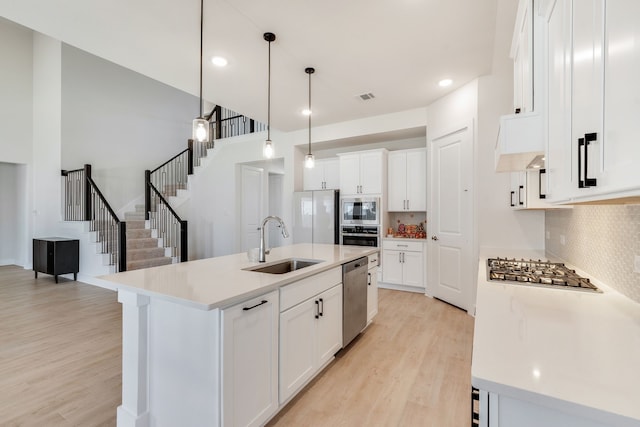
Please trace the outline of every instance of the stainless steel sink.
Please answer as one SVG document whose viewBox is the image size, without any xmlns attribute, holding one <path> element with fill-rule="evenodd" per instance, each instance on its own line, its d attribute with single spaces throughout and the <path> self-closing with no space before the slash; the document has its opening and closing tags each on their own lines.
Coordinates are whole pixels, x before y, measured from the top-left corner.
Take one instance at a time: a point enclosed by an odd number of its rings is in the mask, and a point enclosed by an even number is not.
<svg viewBox="0 0 640 427">
<path fill-rule="evenodd" d="M 311 266 L 323 262 L 322 260 L 290 258 L 288 259 L 281 260 L 267 264 L 246 268 L 244 270 L 264 273 L 277 274 L 282 274 L 287 273 Z"/>
</svg>

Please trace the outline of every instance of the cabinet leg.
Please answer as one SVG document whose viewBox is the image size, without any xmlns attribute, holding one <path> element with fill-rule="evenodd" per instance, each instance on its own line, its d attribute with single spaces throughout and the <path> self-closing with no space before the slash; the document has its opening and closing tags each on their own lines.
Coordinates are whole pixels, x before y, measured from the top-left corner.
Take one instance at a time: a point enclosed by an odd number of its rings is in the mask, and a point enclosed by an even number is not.
<svg viewBox="0 0 640 427">
<path fill-rule="evenodd" d="M 74 281 L 77 281 L 77 273 L 73 273 L 74 275 Z"/>
<path fill-rule="evenodd" d="M 55 283 L 58 283 L 58 275 L 54 275 Z"/>
<path fill-rule="evenodd" d="M 37 271 L 33 272 L 35 273 L 35 279 L 39 278 L 38 277 L 38 272 Z"/>
</svg>

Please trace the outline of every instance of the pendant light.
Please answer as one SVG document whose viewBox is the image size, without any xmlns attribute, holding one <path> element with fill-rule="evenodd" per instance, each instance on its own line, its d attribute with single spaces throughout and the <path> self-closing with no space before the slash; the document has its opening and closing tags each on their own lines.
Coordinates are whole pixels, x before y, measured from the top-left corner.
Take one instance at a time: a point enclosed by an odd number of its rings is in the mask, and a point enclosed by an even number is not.
<svg viewBox="0 0 640 427">
<path fill-rule="evenodd" d="M 263 37 L 268 43 L 269 48 L 268 53 L 268 106 L 267 129 L 267 138 L 264 144 L 263 149 L 263 156 L 269 159 L 274 156 L 274 150 L 272 142 L 270 136 L 270 105 L 271 83 L 271 44 L 276 38 L 275 34 L 269 32 L 265 32 Z"/>
<path fill-rule="evenodd" d="M 308 117 L 308 153 L 305 157 L 305 167 L 310 169 L 315 167 L 315 161 L 314 156 L 311 152 L 311 117 L 312 113 L 311 106 L 311 76 L 315 71 L 315 69 L 311 67 L 307 67 L 304 72 L 308 74 L 308 111 L 307 109 Z"/>
<path fill-rule="evenodd" d="M 200 68 L 199 91 L 199 117 L 193 120 L 192 129 L 192 139 L 201 143 L 209 141 L 209 122 L 203 116 L 203 101 L 202 92 L 203 70 L 203 4 L 204 0 L 201 0 L 200 18 Z"/>
</svg>

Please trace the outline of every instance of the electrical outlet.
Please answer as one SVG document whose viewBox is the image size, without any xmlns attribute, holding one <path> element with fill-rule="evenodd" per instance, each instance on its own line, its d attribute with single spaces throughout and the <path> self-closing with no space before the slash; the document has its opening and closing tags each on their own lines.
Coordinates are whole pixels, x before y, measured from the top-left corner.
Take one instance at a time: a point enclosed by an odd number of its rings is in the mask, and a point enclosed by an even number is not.
<svg viewBox="0 0 640 427">
<path fill-rule="evenodd" d="M 551 237 L 551 235 L 550 231 L 546 231 L 546 238 L 548 241 Z"/>
<path fill-rule="evenodd" d="M 560 238 L 560 244 L 564 246 L 565 244 L 566 246 L 566 239 L 565 235 L 562 235 L 561 233 Z"/>
<path fill-rule="evenodd" d="M 640 273 L 640 255 L 635 255 L 634 262 L 634 272 L 636 273 Z"/>
</svg>

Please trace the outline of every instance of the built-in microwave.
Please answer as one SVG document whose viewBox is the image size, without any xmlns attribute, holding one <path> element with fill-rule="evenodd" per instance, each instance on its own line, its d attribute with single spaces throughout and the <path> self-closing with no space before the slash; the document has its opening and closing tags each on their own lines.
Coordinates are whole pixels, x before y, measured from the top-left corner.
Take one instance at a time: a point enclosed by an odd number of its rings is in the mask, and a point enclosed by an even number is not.
<svg viewBox="0 0 640 427">
<path fill-rule="evenodd" d="M 343 198 L 341 201 L 341 224 L 378 225 L 380 224 L 380 198 Z"/>
</svg>

